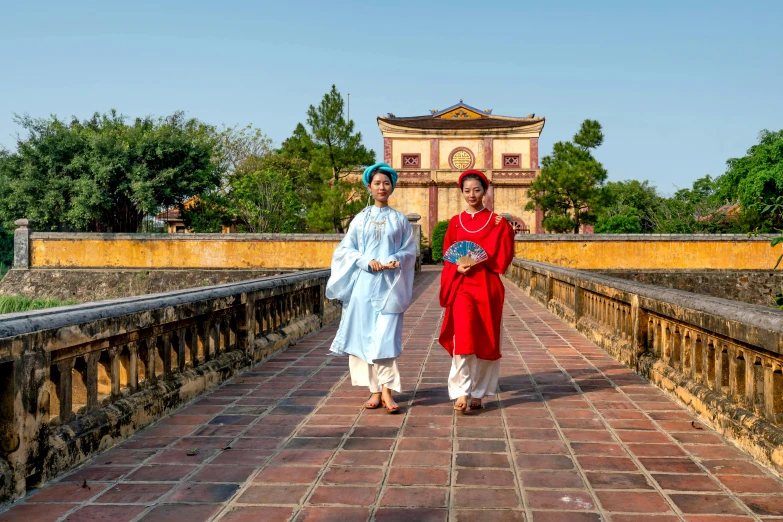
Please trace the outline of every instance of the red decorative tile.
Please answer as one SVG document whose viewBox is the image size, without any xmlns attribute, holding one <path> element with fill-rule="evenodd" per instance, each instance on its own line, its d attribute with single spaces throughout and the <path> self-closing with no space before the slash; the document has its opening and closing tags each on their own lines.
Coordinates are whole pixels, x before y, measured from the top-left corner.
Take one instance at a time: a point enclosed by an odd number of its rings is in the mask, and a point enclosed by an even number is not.
<svg viewBox="0 0 783 522">
<path fill-rule="evenodd" d="M 181 520 L 191 522 L 208 522 L 223 506 L 214 504 L 200 505 L 178 504 L 163 504 L 155 507 L 140 520 L 140 522 L 172 522 L 176 520 Z"/>
<path fill-rule="evenodd" d="M 243 491 L 237 500 L 238 504 L 300 504 L 310 486 L 302 485 L 252 485 Z"/>
<path fill-rule="evenodd" d="M 77 510 L 66 518 L 64 522 L 130 522 L 145 510 L 146 506 L 130 505 L 119 506 L 107 505 L 88 505 Z"/>
</svg>

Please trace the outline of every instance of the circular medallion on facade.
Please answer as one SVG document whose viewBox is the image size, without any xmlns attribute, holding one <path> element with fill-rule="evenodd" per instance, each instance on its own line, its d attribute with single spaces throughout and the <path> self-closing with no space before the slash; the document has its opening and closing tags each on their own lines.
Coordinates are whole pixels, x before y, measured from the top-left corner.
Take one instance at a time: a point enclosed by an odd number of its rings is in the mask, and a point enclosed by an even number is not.
<svg viewBox="0 0 783 522">
<path fill-rule="evenodd" d="M 458 147 L 452 151 L 449 157 L 449 163 L 452 169 L 463 170 L 471 169 L 474 166 L 475 158 L 472 152 L 467 147 Z"/>
</svg>

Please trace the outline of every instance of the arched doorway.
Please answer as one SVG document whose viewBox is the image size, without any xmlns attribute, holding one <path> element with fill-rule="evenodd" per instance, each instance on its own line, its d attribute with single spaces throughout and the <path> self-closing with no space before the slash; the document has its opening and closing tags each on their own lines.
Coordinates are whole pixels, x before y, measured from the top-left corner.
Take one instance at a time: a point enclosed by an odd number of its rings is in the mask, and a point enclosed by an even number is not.
<svg viewBox="0 0 783 522">
<path fill-rule="evenodd" d="M 515 234 L 529 234 L 530 230 L 522 219 L 516 216 L 512 216 L 510 223 L 514 229 Z"/>
</svg>

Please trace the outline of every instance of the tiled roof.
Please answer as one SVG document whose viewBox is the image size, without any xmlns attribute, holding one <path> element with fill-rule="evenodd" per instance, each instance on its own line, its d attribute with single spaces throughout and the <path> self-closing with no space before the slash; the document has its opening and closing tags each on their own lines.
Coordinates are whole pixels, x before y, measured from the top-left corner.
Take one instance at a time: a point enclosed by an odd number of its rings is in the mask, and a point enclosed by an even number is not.
<svg viewBox="0 0 783 522">
<path fill-rule="evenodd" d="M 464 129 L 499 129 L 520 127 L 537 124 L 544 120 L 544 118 L 525 118 L 513 119 L 486 117 L 487 118 L 453 119 L 435 118 L 431 116 L 425 116 L 421 117 L 401 118 L 378 118 L 378 122 L 383 122 L 394 126 L 417 129 L 433 129 L 437 130 Z"/>
</svg>

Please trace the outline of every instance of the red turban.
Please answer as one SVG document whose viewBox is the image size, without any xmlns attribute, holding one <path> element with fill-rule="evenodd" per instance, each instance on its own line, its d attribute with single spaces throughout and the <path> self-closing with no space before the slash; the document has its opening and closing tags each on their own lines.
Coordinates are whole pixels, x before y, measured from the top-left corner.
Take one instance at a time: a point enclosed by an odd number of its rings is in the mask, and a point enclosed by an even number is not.
<svg viewBox="0 0 783 522">
<path fill-rule="evenodd" d="M 489 185 L 489 182 L 487 178 L 484 173 L 478 170 L 474 170 L 470 169 L 472 170 L 467 170 L 463 172 L 460 176 L 458 180 L 458 184 L 461 188 L 464 177 L 471 174 L 476 175 L 483 180 L 484 186 L 486 189 Z"/>
</svg>

